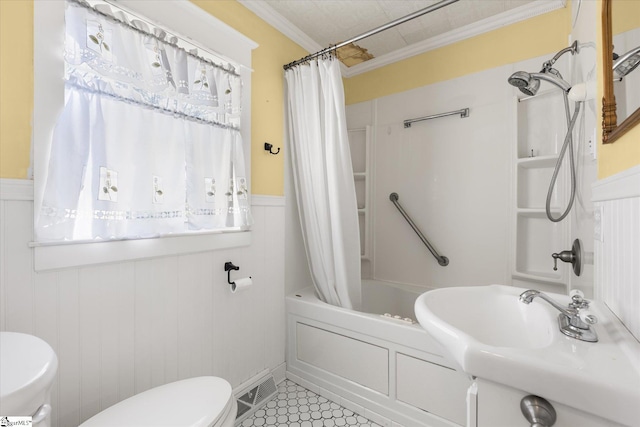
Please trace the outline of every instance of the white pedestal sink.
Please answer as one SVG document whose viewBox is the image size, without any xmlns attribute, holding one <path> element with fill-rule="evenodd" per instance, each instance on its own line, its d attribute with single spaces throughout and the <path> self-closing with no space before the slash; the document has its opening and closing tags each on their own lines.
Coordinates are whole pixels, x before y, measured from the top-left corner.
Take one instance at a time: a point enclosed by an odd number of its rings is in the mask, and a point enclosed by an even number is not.
<svg viewBox="0 0 640 427">
<path fill-rule="evenodd" d="M 600 321 L 594 326 L 600 339 L 595 343 L 584 342 L 566 336 L 560 332 L 557 320 L 559 312 L 546 302 L 538 298 L 528 305 L 519 301 L 519 295 L 527 289 L 498 285 L 470 287 L 444 288 L 423 293 L 416 301 L 415 310 L 419 323 L 442 346 L 467 374 L 528 392 L 625 425 L 633 425 L 640 420 L 640 345 L 606 306 L 592 301 L 590 310 Z M 546 294 L 564 307 L 571 301 L 567 295 Z"/>
</svg>

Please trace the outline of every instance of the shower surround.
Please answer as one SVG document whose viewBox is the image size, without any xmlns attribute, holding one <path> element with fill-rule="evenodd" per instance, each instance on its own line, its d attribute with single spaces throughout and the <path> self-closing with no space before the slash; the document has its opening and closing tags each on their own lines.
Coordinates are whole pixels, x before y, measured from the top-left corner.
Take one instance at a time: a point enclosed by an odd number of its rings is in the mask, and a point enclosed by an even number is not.
<svg viewBox="0 0 640 427">
<path fill-rule="evenodd" d="M 518 69 L 535 69 L 553 53 L 346 107 L 349 129 L 372 127 L 371 213 L 370 260 L 363 260 L 364 277 L 428 287 L 469 286 L 497 283 L 534 287 L 553 292 L 564 292 L 568 287 L 579 285 L 588 296 L 592 295 L 593 265 L 587 265 L 581 278 L 571 277 L 563 264 L 554 276 L 551 254 L 569 248 L 571 232 L 578 229 L 589 251 L 593 251 L 592 238 L 587 231 L 593 226 L 589 187 L 594 179 L 595 163 L 586 146 L 586 129 L 591 123 L 589 103 L 585 105 L 573 135 L 578 156 L 578 193 L 575 205 L 569 217 L 554 229 L 562 228 L 548 242 L 533 237 L 525 241 L 520 234 L 528 230 L 523 221 L 514 221 L 524 191 L 540 199 L 530 203 L 543 208 L 553 165 L 544 168 L 533 181 L 515 184 L 524 177 L 518 165 L 523 125 L 527 124 L 535 136 L 544 139 L 545 148 L 551 155 L 559 153 L 566 131 L 564 111 L 551 102 L 546 109 L 547 92 L 554 98 L 559 89 L 545 81 L 541 86 L 542 99 L 537 102 L 538 107 L 527 112 L 526 123 L 521 123 L 518 98 L 524 96 L 505 82 Z M 398 193 L 404 208 L 434 247 L 449 258 L 449 265 L 443 267 L 434 259 L 389 200 L 390 193 Z M 575 65 L 577 60 L 565 55 L 554 65 L 566 76 L 585 77 L 579 73 L 587 64 Z M 410 128 L 403 127 L 404 120 L 462 109 L 469 108 L 469 117 L 448 116 L 413 124 Z M 517 273 L 528 262 L 534 262 L 541 272 L 540 277 L 527 277 Z M 560 205 L 568 193 L 562 187 L 553 202 Z M 559 179 L 561 186 L 569 185 L 564 163 Z M 540 147 L 532 147 L 535 157 L 541 156 Z M 536 213 L 528 213 L 535 220 L 531 224 L 538 225 Z M 585 56 L 592 58 L 589 48 L 584 48 Z"/>
</svg>

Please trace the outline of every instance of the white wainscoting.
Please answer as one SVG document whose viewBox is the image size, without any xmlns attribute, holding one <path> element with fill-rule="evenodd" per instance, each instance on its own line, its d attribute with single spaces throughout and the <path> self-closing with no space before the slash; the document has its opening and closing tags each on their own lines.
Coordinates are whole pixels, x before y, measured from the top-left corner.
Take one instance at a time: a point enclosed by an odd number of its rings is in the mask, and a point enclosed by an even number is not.
<svg viewBox="0 0 640 427">
<path fill-rule="evenodd" d="M 0 330 L 28 333 L 41 337 L 53 347 L 59 359 L 58 377 L 53 387 L 53 426 L 75 426 L 96 413 L 123 399 L 152 387 L 176 380 L 199 375 L 215 375 L 225 378 L 235 387 L 266 369 L 275 370 L 284 363 L 285 351 L 284 264 L 284 198 L 254 196 L 252 205 L 254 221 L 251 246 L 244 247 L 35 273 L 33 266 L 33 249 L 29 245 L 33 238 L 33 189 L 30 181 L 0 179 Z M 227 260 L 241 267 L 231 278 L 252 275 L 254 285 L 250 290 L 235 295 L 230 292 L 223 266 Z"/>
<path fill-rule="evenodd" d="M 595 297 L 605 302 L 613 312 L 617 315 L 636 338 L 640 340 L 640 165 L 621 173 L 597 182 L 593 188 L 593 200 L 595 204 L 596 223 L 595 228 Z"/>
</svg>

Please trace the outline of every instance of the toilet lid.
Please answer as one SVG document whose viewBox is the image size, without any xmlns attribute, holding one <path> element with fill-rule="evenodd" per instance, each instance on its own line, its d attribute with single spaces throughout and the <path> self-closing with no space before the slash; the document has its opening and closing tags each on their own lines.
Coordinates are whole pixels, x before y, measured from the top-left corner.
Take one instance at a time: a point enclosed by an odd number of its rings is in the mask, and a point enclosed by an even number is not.
<svg viewBox="0 0 640 427">
<path fill-rule="evenodd" d="M 228 415 L 228 409 L 233 403 L 232 388 L 226 380 L 216 377 L 196 377 L 163 385 L 153 388 L 124 400 L 106 409 L 83 423 L 80 427 L 111 427 L 115 426 L 158 427 L 208 427 L 216 425 L 221 418 Z"/>
<path fill-rule="evenodd" d="M 57 358 L 52 348 L 43 339 L 27 334 L 11 332 L 0 332 L 0 398 L 2 415 L 17 415 L 28 416 L 33 414 L 45 401 L 47 393 L 55 378 L 58 363 Z"/>
</svg>

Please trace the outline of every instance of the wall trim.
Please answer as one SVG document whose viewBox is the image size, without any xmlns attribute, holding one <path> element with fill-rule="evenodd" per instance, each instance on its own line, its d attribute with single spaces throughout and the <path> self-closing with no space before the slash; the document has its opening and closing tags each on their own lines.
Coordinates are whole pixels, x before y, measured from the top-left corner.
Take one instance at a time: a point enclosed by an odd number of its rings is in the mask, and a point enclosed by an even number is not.
<svg viewBox="0 0 640 427">
<path fill-rule="evenodd" d="M 592 186 L 592 202 L 601 202 L 611 200 L 631 198 L 636 197 L 640 197 L 640 165 L 631 168 L 601 180 L 596 181 Z"/>
<path fill-rule="evenodd" d="M 33 181 L 25 179 L 14 179 L 0 178 L 0 200 L 5 201 L 34 201 Z"/>
<path fill-rule="evenodd" d="M 566 7 L 566 0 L 539 0 L 497 15 L 403 48 L 362 63 L 349 68 L 345 66 L 341 67 L 343 77 L 348 78 L 397 62 L 422 53 L 491 31 L 559 9 Z M 300 29 L 285 18 L 264 2 L 253 0 L 238 0 L 241 4 L 305 49 L 310 52 L 316 52 L 324 49 Z"/>
<path fill-rule="evenodd" d="M 274 206 L 272 207 L 285 206 L 286 204 L 286 200 L 284 196 L 257 195 L 251 195 L 251 206 Z"/>
<path fill-rule="evenodd" d="M 315 53 L 325 48 L 312 39 L 299 28 L 285 18 L 265 2 L 261 0 L 238 0 L 238 2 L 251 11 L 274 28 L 299 45 L 309 53 Z M 341 72 L 344 77 L 349 70 L 344 64 L 340 63 Z M 300 58 L 292 58 L 293 61 Z"/>
<path fill-rule="evenodd" d="M 265 2 L 261 0 L 238 0 L 239 3 L 254 13 L 260 18 L 282 33 L 287 37 L 309 52 L 321 51 L 324 47 L 317 43 L 300 29 L 277 12 Z"/>
</svg>

